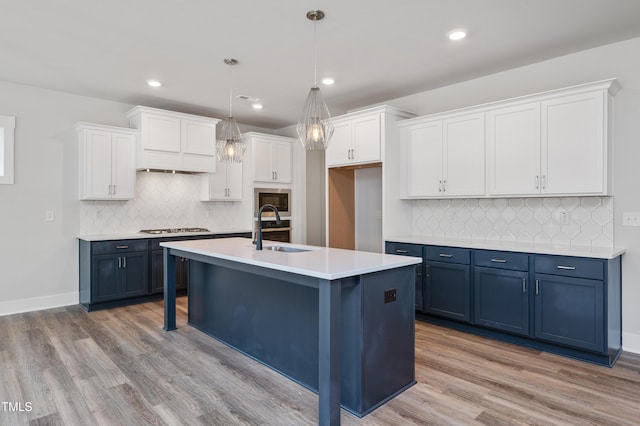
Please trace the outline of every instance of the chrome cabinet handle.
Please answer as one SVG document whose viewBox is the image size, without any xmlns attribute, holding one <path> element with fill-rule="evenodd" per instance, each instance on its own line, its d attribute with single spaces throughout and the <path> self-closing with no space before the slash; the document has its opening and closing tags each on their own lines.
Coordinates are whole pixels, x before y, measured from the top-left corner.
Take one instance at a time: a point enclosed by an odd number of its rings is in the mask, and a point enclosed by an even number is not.
<svg viewBox="0 0 640 426">
<path fill-rule="evenodd" d="M 126 259 L 128 258 L 124 257 L 123 258 L 123 268 L 126 268 Z"/>
<path fill-rule="evenodd" d="M 491 262 L 500 263 L 507 263 L 507 260 L 503 259 L 491 259 Z"/>
<path fill-rule="evenodd" d="M 121 268 L 122 266 L 122 258 L 120 257 L 118 257 L 118 268 Z"/>
<path fill-rule="evenodd" d="M 428 264 L 425 269 L 427 279 L 428 278 L 430 277 L 430 267 Z"/>
<path fill-rule="evenodd" d="M 439 183 L 439 192 L 442 192 L 442 180 L 440 180 Z"/>
<path fill-rule="evenodd" d="M 127 249 L 130 247 L 127 245 L 119 245 L 121 246 L 116 246 L 116 249 Z"/>
<path fill-rule="evenodd" d="M 575 270 L 576 268 L 577 267 L 567 266 L 557 265 L 557 269 L 564 270 Z"/>
<path fill-rule="evenodd" d="M 447 258 L 451 258 L 454 256 L 449 254 L 444 254 L 440 253 L 439 256 L 442 257 Z"/>
<path fill-rule="evenodd" d="M 396 252 L 399 253 L 408 253 L 408 250 L 400 249 L 396 249 Z"/>
<path fill-rule="evenodd" d="M 114 185 L 116 184 L 112 185 L 113 190 L 112 191 L 112 195 L 116 195 L 116 185 Z"/>
<path fill-rule="evenodd" d="M 355 159 L 355 149 L 351 149 L 351 159 Z"/>
<path fill-rule="evenodd" d="M 278 173 L 279 172 L 275 171 L 275 178 L 277 181 L 278 177 Z"/>
<path fill-rule="evenodd" d="M 526 278 L 522 278 L 522 293 L 526 293 Z"/>
<path fill-rule="evenodd" d="M 543 190 L 546 189 L 546 175 L 542 175 L 542 188 Z"/>
<path fill-rule="evenodd" d="M 112 185 L 108 185 L 108 195 L 112 195 Z"/>
<path fill-rule="evenodd" d="M 535 177 L 535 189 L 539 189 L 539 177 L 537 174 Z"/>
<path fill-rule="evenodd" d="M 535 283 L 535 294 L 538 295 L 539 295 L 539 280 L 536 280 Z"/>
<path fill-rule="evenodd" d="M 447 189 L 446 184 L 446 180 L 443 180 L 442 182 L 443 192 L 446 192 Z"/>
</svg>

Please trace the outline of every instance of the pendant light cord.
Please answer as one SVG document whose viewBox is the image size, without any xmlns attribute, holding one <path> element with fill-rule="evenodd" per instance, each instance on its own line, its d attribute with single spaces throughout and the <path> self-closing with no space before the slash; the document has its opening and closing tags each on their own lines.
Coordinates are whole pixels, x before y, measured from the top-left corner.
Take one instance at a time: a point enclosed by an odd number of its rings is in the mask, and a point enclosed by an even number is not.
<svg viewBox="0 0 640 426">
<path fill-rule="evenodd" d="M 232 64 L 228 64 L 229 72 L 229 117 L 233 117 L 232 108 L 232 69 L 231 71 Z"/>
<path fill-rule="evenodd" d="M 317 87 L 317 20 L 314 20 L 314 87 Z"/>
</svg>

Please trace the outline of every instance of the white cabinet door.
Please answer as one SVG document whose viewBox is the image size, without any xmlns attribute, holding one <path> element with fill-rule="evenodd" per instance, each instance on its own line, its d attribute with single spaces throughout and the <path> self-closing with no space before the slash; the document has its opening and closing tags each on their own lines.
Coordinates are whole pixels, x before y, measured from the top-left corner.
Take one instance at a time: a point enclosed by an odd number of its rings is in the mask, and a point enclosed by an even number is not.
<svg viewBox="0 0 640 426">
<path fill-rule="evenodd" d="M 226 164 L 218 162 L 215 173 L 209 173 L 201 175 L 201 201 L 225 201 L 227 193 L 227 183 Z"/>
<path fill-rule="evenodd" d="M 272 162 L 272 142 L 267 140 L 260 140 L 256 139 L 253 143 L 253 162 L 254 180 L 257 181 L 270 182 L 274 180 L 274 173 Z"/>
<path fill-rule="evenodd" d="M 487 111 L 488 178 L 489 182 L 488 189 L 489 195 L 528 195 L 540 193 L 542 177 L 540 171 L 541 138 L 540 133 L 540 103 L 537 102 Z"/>
<path fill-rule="evenodd" d="M 227 190 L 226 201 L 242 201 L 243 197 L 243 163 L 233 163 L 231 164 L 226 164 L 226 172 Z"/>
<path fill-rule="evenodd" d="M 481 196 L 485 194 L 485 138 L 484 113 L 480 113 L 443 120 L 443 136 L 445 140 L 443 186 L 443 196 Z"/>
<path fill-rule="evenodd" d="M 604 106 L 604 91 L 595 92 L 564 97 L 542 102 L 542 157 L 543 183 L 542 192 L 548 194 L 596 194 L 605 192 L 605 168 L 607 153 L 605 149 Z"/>
<path fill-rule="evenodd" d="M 443 142 L 442 121 L 439 120 L 414 126 L 407 129 L 407 138 L 408 172 L 407 185 L 408 183 L 407 195 L 411 197 L 425 197 L 438 196 L 442 195 L 442 188 L 441 184 L 443 172 L 442 168 L 443 162 Z"/>
<path fill-rule="evenodd" d="M 181 122 L 180 118 L 165 115 L 144 113 L 143 118 L 143 139 L 142 141 L 144 150 L 151 150 L 181 153 Z"/>
<path fill-rule="evenodd" d="M 381 141 L 380 114 L 354 119 L 352 122 L 352 145 L 351 162 L 356 164 L 363 163 L 368 163 L 381 161 Z"/>
<path fill-rule="evenodd" d="M 182 145 L 182 151 L 185 153 L 211 156 L 215 155 L 216 124 L 201 121 L 181 119 Z"/>
<path fill-rule="evenodd" d="M 135 145 L 136 143 L 135 136 L 129 134 L 111 133 L 111 169 L 112 199 L 124 200 L 127 199 L 133 199 L 135 195 L 135 182 L 136 178 L 135 169 Z"/>
<path fill-rule="evenodd" d="M 352 147 L 351 143 L 352 137 L 352 126 L 350 120 L 334 122 L 334 131 L 326 150 L 326 166 L 331 167 L 345 165 L 350 163 L 351 151 Z"/>
<path fill-rule="evenodd" d="M 84 139 L 83 144 L 84 156 L 81 160 L 81 173 L 84 173 L 84 188 L 81 192 L 80 199 L 111 199 L 111 174 L 112 170 L 111 153 L 111 133 L 107 131 L 95 130 L 84 130 Z"/>
<path fill-rule="evenodd" d="M 292 147 L 290 143 L 284 142 L 273 143 L 272 154 L 274 158 L 272 162 L 274 165 L 275 181 L 282 183 L 290 183 L 292 180 Z"/>
</svg>

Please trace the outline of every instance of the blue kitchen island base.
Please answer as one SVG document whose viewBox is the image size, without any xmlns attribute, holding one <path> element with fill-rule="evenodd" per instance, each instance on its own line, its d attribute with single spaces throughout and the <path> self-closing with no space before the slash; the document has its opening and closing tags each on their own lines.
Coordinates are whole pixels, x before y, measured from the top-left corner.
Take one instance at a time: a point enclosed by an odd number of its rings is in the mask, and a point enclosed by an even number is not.
<svg viewBox="0 0 640 426">
<path fill-rule="evenodd" d="M 315 392 L 318 391 L 319 369 L 319 289 L 278 279 L 199 262 L 191 262 L 188 309 L 189 324 L 263 363 Z M 413 298 L 410 286 L 414 268 L 408 267 L 341 279 L 340 326 L 341 406 L 355 415 L 362 417 L 414 383 L 414 318 L 411 313 Z M 395 287 L 397 298 L 393 303 L 384 303 L 384 290 Z"/>
<path fill-rule="evenodd" d="M 293 254 L 254 250 L 247 239 L 231 239 L 222 243 L 204 241 L 164 243 L 165 293 L 165 330 L 175 330 L 175 283 L 173 271 L 178 257 L 189 258 L 188 317 L 189 324 L 268 366 L 317 393 L 319 397 L 319 425 L 340 425 L 340 406 L 359 417 L 364 416 L 415 383 L 415 334 L 414 287 L 415 265 L 422 261 L 418 258 L 305 246 L 302 253 Z"/>
</svg>

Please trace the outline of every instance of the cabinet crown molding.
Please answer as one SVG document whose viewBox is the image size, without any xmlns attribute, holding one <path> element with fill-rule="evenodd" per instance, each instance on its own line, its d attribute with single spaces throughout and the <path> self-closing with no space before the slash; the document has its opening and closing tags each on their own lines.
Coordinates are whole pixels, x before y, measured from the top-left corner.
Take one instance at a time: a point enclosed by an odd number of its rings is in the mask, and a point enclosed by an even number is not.
<svg viewBox="0 0 640 426">
<path fill-rule="evenodd" d="M 201 120 L 206 121 L 210 123 L 213 122 L 217 123 L 221 121 L 221 119 L 210 117 L 166 110 L 144 106 L 138 105 L 128 111 L 126 114 L 127 119 L 130 119 L 136 115 L 143 112 L 148 113 L 163 115 L 192 120 Z"/>
</svg>

